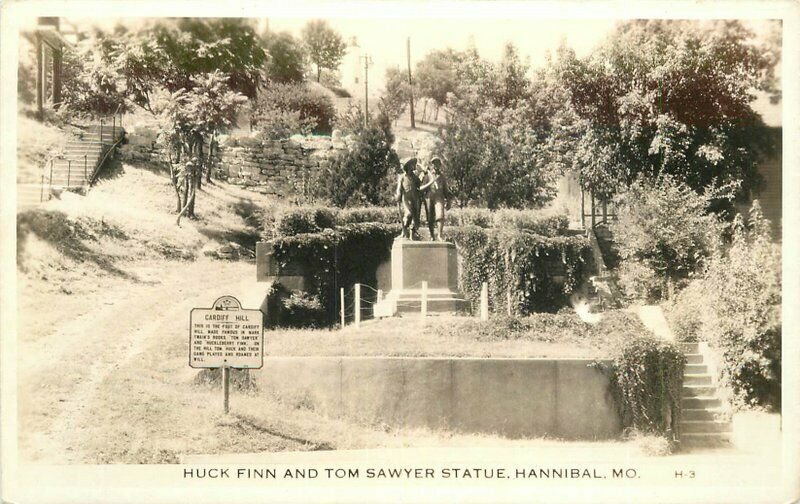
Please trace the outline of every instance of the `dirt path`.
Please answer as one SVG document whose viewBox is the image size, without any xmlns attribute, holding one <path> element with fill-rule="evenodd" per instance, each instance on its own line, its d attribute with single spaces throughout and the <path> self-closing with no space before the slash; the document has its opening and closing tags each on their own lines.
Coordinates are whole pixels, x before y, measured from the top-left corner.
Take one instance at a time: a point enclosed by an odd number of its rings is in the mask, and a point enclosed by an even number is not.
<svg viewBox="0 0 800 504">
<path fill-rule="evenodd" d="M 146 349 L 158 346 L 165 336 L 164 332 L 186 331 L 189 309 L 210 305 L 215 295 L 229 294 L 241 295 L 242 285 L 254 284 L 254 265 L 246 263 L 227 263 L 202 259 L 195 263 L 176 263 L 157 271 L 144 267 L 137 271 L 138 276 L 150 281 L 133 284 L 121 279 L 109 288 L 89 295 L 85 301 L 93 306 L 87 312 L 73 319 L 66 312 L 47 334 L 21 334 L 19 341 L 20 424 L 32 427 L 20 429 L 20 453 L 25 458 L 38 461 L 76 462 L 81 460 L 79 449 L 71 442 L 80 431 L 91 425 L 91 405 L 101 386 L 116 371 L 130 365 L 146 368 L 160 363 L 136 361 L 143 358 Z M 21 307 L 20 318 L 31 315 L 44 307 Z M 58 306 L 50 306 L 49 310 L 58 310 Z"/>
</svg>

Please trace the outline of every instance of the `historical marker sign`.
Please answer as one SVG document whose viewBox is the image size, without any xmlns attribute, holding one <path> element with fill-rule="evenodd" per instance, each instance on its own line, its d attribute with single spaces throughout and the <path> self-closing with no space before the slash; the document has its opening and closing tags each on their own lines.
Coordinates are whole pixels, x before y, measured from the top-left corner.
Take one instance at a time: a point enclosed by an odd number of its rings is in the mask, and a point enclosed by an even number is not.
<svg viewBox="0 0 800 504">
<path fill-rule="evenodd" d="M 231 296 L 224 296 L 217 299 L 210 309 L 204 308 L 193 308 L 190 313 L 190 342 L 189 363 L 192 368 L 208 368 L 225 367 L 246 369 L 263 367 L 263 313 L 259 310 L 242 309 L 240 301 Z"/>
</svg>

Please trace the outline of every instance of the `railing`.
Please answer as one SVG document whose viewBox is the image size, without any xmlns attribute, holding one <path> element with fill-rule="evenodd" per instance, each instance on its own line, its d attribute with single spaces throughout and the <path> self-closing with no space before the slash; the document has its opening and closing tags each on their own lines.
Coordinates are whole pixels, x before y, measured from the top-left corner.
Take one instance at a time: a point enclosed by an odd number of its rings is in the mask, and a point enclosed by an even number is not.
<svg viewBox="0 0 800 504">
<path fill-rule="evenodd" d="M 594 191 L 589 191 L 590 201 L 590 205 L 589 212 L 586 211 L 586 192 L 582 187 L 581 192 L 581 224 L 584 229 L 587 227 L 587 219 L 593 228 L 599 224 L 607 224 L 611 221 L 617 220 L 617 215 L 615 207 L 609 197 L 596 198 Z"/>
<path fill-rule="evenodd" d="M 106 161 L 110 153 L 112 153 L 123 139 L 123 137 L 117 138 L 117 130 L 123 131 L 123 119 L 124 115 L 121 111 L 122 104 L 120 103 L 113 114 L 100 118 L 100 126 L 98 134 L 99 151 L 98 160 L 94 165 L 90 176 L 88 168 L 88 155 L 84 153 L 83 174 L 83 185 L 91 185 L 95 181 L 100 168 Z M 49 159 L 49 163 L 45 162 L 44 169 L 46 170 L 48 163 L 50 168 L 47 186 L 48 201 L 52 193 L 53 183 L 53 175 L 54 163 L 56 159 L 64 159 L 63 154 Z M 72 176 L 72 160 L 67 158 L 67 177 L 66 186 L 67 190 L 71 186 Z M 109 119 L 111 123 L 111 142 L 107 149 L 103 139 L 104 134 L 108 132 L 107 128 Z M 44 201 L 45 174 L 43 173 L 41 177 L 42 188 L 40 192 L 40 202 Z"/>
</svg>

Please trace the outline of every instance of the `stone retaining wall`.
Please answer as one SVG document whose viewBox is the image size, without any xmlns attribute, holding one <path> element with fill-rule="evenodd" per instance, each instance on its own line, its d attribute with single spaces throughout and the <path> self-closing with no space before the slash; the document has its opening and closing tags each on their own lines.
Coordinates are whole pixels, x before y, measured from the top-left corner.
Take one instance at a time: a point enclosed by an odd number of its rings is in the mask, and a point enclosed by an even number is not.
<svg viewBox="0 0 800 504">
<path fill-rule="evenodd" d="M 221 142 L 216 153 L 216 176 L 233 184 L 240 185 L 262 193 L 285 197 L 307 195 L 310 181 L 317 172 L 330 166 L 331 160 L 348 147 L 349 139 L 339 137 L 295 135 L 289 139 L 275 140 L 264 140 L 248 137 L 226 139 Z M 148 129 L 141 128 L 129 135 L 129 141 L 121 150 L 122 159 L 128 161 L 164 162 L 167 158 L 166 153 L 156 145 L 155 132 Z"/>
<path fill-rule="evenodd" d="M 497 434 L 513 438 L 549 437 L 586 440 L 617 438 L 622 432 L 621 420 L 610 391 L 608 378 L 591 364 L 595 361 L 584 359 L 401 358 L 374 357 L 267 357 L 263 368 L 255 373 L 259 388 L 290 404 L 309 406 L 329 416 L 342 417 L 399 427 L 420 427 L 477 433 Z"/>
</svg>

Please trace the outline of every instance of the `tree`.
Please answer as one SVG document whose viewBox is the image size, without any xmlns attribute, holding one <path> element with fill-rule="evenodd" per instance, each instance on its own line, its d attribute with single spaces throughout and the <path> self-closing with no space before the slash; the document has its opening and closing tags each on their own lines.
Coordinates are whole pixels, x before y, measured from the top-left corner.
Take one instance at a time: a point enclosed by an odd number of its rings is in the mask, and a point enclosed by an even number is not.
<svg viewBox="0 0 800 504">
<path fill-rule="evenodd" d="M 192 77 L 192 89 L 181 89 L 171 94 L 160 112 L 163 125 L 159 132 L 159 142 L 168 149 L 170 173 L 177 197 L 178 225 L 182 216 L 194 217 L 194 209 L 197 193 L 202 181 L 202 175 L 211 169 L 212 151 L 204 152 L 204 145 L 214 145 L 215 137 L 234 124 L 237 111 L 246 98 L 228 87 L 225 77 L 221 72 L 214 72 L 206 75 Z"/>
<path fill-rule="evenodd" d="M 118 62 L 113 58 L 108 46 L 104 45 L 102 36 L 96 34 L 78 41 L 74 48 L 63 51 L 62 94 L 61 108 L 70 114 L 93 117 L 110 115 L 118 111 L 128 111 L 127 88 L 124 73 Z"/>
<path fill-rule="evenodd" d="M 288 32 L 270 33 L 265 37 L 265 42 L 266 50 L 269 56 L 269 61 L 266 67 L 267 78 L 271 81 L 281 83 L 295 83 L 304 81 L 304 64 L 306 56 L 302 43 L 296 39 Z"/>
<path fill-rule="evenodd" d="M 317 82 L 320 82 L 320 76 L 323 69 L 334 70 L 338 69 L 345 54 L 347 46 L 340 34 L 331 28 L 325 20 L 312 20 L 307 23 L 302 31 L 302 39 L 305 45 L 308 57 L 312 64 L 316 65 Z"/>
<path fill-rule="evenodd" d="M 182 89 L 188 90 L 195 86 L 197 77 L 219 71 L 229 88 L 250 98 L 254 98 L 268 57 L 254 29 L 246 20 L 234 18 L 183 18 L 176 20 L 165 20 L 138 30 L 103 35 L 101 42 L 105 48 L 113 65 L 119 68 L 125 80 L 128 94 L 135 103 L 154 113 L 151 101 L 153 93 L 163 88 L 172 93 Z"/>
<path fill-rule="evenodd" d="M 437 153 L 447 160 L 446 168 L 454 194 L 460 206 L 472 203 L 482 204 L 491 208 L 508 207 L 532 207 L 541 206 L 555 195 L 556 166 L 550 158 L 547 141 L 552 125 L 553 110 L 556 105 L 550 98 L 549 89 L 540 83 L 534 84 L 528 76 L 529 66 L 520 59 L 515 48 L 509 45 L 501 62 L 496 65 L 481 58 L 476 51 L 471 50 L 459 55 L 456 70 L 459 79 L 455 89 L 447 97 L 448 117 Z"/>
<path fill-rule="evenodd" d="M 449 48 L 442 50 L 435 50 L 428 53 L 422 60 L 417 63 L 415 71 L 415 82 L 419 89 L 419 96 L 432 99 L 436 105 L 435 119 L 438 119 L 438 110 L 447 103 L 447 97 L 449 93 L 454 93 L 459 81 L 458 77 L 457 66 L 462 57 L 461 53 Z"/>
<path fill-rule="evenodd" d="M 659 20 L 623 22 L 602 46 L 582 60 L 564 50 L 553 64 L 567 92 L 567 105 L 574 114 L 571 164 L 579 174 L 584 186 L 602 195 L 613 193 L 617 187 L 631 184 L 640 174 L 653 179 L 663 174 L 671 174 L 699 192 L 712 185 L 741 182 L 739 195 L 744 195 L 759 186 L 760 178 L 756 170 L 758 159 L 771 148 L 763 122 L 751 107 L 754 90 L 766 88 L 775 63 L 775 57 L 753 41 L 754 35 L 736 21 L 709 22 Z"/>
<path fill-rule="evenodd" d="M 386 79 L 385 90 L 379 101 L 378 107 L 382 114 L 386 115 L 391 122 L 395 122 L 403 113 L 408 105 L 410 98 L 410 89 L 407 79 L 401 71 L 397 68 L 388 68 L 386 71 Z"/>
<path fill-rule="evenodd" d="M 619 271 L 620 283 L 630 297 L 649 299 L 672 299 L 677 283 L 684 281 L 700 271 L 704 262 L 718 249 L 721 226 L 715 215 L 707 211 L 712 203 L 724 196 L 732 196 L 732 188 L 718 188 L 700 195 L 685 183 L 673 176 L 666 174 L 653 179 L 642 176 L 631 184 L 627 190 L 616 197 L 618 220 L 612 227 L 622 264 Z"/>
</svg>

